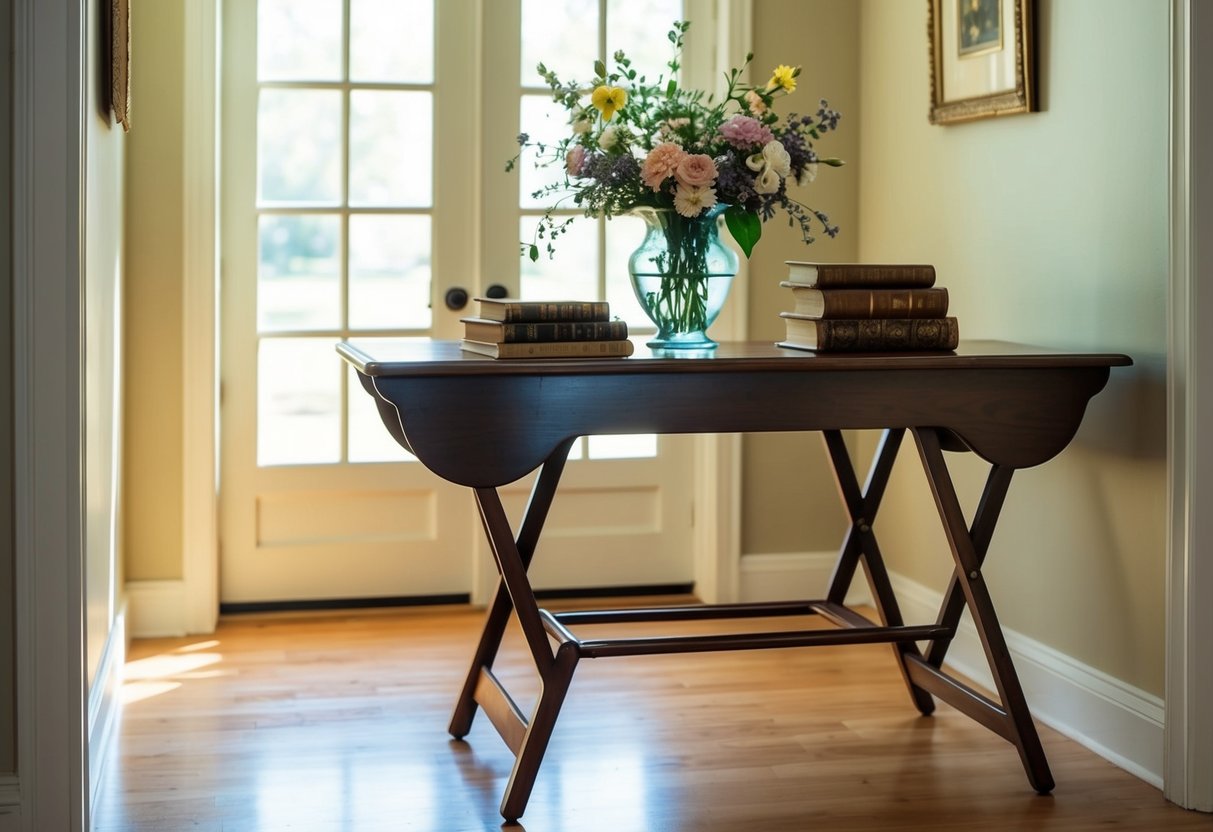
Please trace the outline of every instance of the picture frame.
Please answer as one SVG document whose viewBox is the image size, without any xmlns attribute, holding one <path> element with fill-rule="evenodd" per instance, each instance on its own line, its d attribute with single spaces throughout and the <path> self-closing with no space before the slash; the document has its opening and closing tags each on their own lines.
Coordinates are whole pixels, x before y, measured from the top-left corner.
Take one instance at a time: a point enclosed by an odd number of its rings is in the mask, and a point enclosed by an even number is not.
<svg viewBox="0 0 1213 832">
<path fill-rule="evenodd" d="M 1032 0 L 929 0 L 928 40 L 930 53 L 931 89 L 930 123 L 943 125 L 989 117 L 1036 111 L 1034 68 Z"/>
<path fill-rule="evenodd" d="M 110 57 L 110 87 L 109 91 L 110 104 L 115 121 L 127 133 L 131 128 L 130 109 L 130 15 L 129 0 L 108 0 L 109 9 Z"/>
</svg>

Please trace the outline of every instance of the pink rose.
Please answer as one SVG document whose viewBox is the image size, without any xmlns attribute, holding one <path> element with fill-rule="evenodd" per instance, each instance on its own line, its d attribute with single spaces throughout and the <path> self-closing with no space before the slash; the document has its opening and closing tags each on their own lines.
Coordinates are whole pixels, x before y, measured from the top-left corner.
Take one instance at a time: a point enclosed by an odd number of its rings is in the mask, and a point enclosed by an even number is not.
<svg viewBox="0 0 1213 832">
<path fill-rule="evenodd" d="M 644 161 L 641 176 L 643 183 L 654 191 L 658 191 L 665 179 L 674 174 L 679 165 L 686 156 L 685 152 L 679 144 L 669 142 L 659 144 L 651 150 Z"/>
<path fill-rule="evenodd" d="M 717 170 L 712 158 L 704 154 L 686 155 L 678 164 L 675 173 L 676 178 L 679 184 L 694 188 L 698 188 L 707 186 L 714 182 L 717 176 Z"/>
</svg>

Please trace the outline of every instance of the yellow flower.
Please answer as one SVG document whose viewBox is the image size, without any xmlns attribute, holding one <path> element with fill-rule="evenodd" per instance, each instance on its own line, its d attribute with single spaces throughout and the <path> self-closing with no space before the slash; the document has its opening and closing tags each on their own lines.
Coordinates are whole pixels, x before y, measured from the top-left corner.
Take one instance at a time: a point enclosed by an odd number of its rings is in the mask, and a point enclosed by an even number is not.
<svg viewBox="0 0 1213 832">
<path fill-rule="evenodd" d="M 591 97 L 591 104 L 600 111 L 605 121 L 610 121 L 614 114 L 625 106 L 627 101 L 627 93 L 623 88 L 601 85 L 594 90 Z"/>
<path fill-rule="evenodd" d="M 771 91 L 782 88 L 789 93 L 793 92 L 796 87 L 796 77 L 800 71 L 800 67 L 793 67 L 786 65 L 779 65 L 774 70 L 771 78 L 767 85 L 767 89 Z"/>
</svg>

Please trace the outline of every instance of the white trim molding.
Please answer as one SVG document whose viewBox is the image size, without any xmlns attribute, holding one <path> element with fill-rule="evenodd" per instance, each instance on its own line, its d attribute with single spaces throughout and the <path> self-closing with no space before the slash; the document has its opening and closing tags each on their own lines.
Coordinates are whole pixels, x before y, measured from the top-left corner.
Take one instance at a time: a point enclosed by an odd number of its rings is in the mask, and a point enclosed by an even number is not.
<svg viewBox="0 0 1213 832">
<path fill-rule="evenodd" d="M 88 699 L 89 806 L 94 807 L 99 787 L 104 778 L 106 765 L 111 751 L 114 733 L 120 721 L 121 695 L 128 638 L 126 631 L 126 604 L 121 604 L 116 611 Z"/>
<path fill-rule="evenodd" d="M 741 556 L 739 570 L 739 601 L 744 602 L 762 602 L 825 598 L 838 556 L 838 551 L 831 551 L 749 554 Z M 871 604 L 871 595 L 857 570 L 857 579 L 853 581 L 845 600 L 848 605 Z"/>
<path fill-rule="evenodd" d="M 1004 634 L 1033 717 L 1130 773 L 1155 786 L 1162 787 L 1163 700 L 1085 664 L 1025 635 L 1004 628 Z M 950 647 L 946 664 L 955 671 L 991 691 L 994 686 L 981 642 L 971 619 L 964 618 Z M 934 622 L 943 598 L 942 593 L 896 573 L 889 575 L 906 622 Z"/>
<path fill-rule="evenodd" d="M 1171 213 L 1168 390 L 1168 503 L 1170 522 L 1168 533 L 1165 797 L 1186 808 L 1213 811 L 1213 669 L 1213 608 L 1207 601 L 1213 594 L 1213 517 L 1209 509 L 1213 485 L 1213 442 L 1199 427 L 1213 422 L 1213 330 L 1197 324 L 1213 315 L 1213 243 L 1213 160 L 1206 151 L 1213 139 L 1213 53 L 1196 45 L 1213 42 L 1213 11 L 1208 4 L 1189 0 L 1172 0 Z"/>
<path fill-rule="evenodd" d="M 694 525 L 691 538 L 695 593 L 700 600 L 709 603 L 727 603 L 739 600 L 739 579 L 741 512 L 740 476 L 741 462 L 741 436 L 737 434 L 708 434 L 695 437 L 693 450 L 694 506 Z"/>
<path fill-rule="evenodd" d="M 183 444 L 182 473 L 182 557 L 184 628 L 188 634 L 212 633 L 217 623 L 219 604 L 219 562 L 217 496 L 218 317 L 219 263 L 218 164 L 219 17 L 218 0 L 191 0 L 185 7 L 185 47 L 183 135 L 183 225 L 182 430 Z"/>
<path fill-rule="evenodd" d="M 696 596 L 705 603 L 730 603 L 740 599 L 741 525 L 741 470 L 742 438 L 740 434 L 697 435 L 694 440 L 695 524 L 692 535 Z M 686 57 L 686 84 L 708 90 L 722 83 L 729 68 L 752 49 L 752 0 L 694 0 L 689 6 L 692 17 L 711 33 L 709 38 L 691 36 Z M 711 331 L 713 337 L 722 340 L 745 340 L 747 333 L 748 305 L 748 263 L 743 260 L 731 288 L 729 299 Z"/>
<path fill-rule="evenodd" d="M 131 638 L 179 637 L 197 633 L 189 629 L 189 613 L 186 603 L 190 591 L 184 580 L 144 580 L 127 582 L 125 586 L 126 600 L 126 626 Z"/>
<path fill-rule="evenodd" d="M 85 86 L 86 18 L 83 0 L 16 0 L 14 9 L 13 192 L 15 460 L 18 763 L 21 829 L 75 832 L 87 828 L 86 701 L 83 532 L 83 246 Z"/>
</svg>

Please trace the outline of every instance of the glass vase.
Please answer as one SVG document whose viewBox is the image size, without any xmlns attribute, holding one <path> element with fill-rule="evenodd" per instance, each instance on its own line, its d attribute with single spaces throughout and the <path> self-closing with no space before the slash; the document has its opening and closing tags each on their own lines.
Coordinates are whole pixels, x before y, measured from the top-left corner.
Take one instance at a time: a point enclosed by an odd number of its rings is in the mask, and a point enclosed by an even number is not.
<svg viewBox="0 0 1213 832">
<path fill-rule="evenodd" d="M 673 350 L 712 350 L 718 345 L 705 333 L 722 308 L 739 265 L 738 255 L 720 240 L 718 220 L 727 206 L 717 205 L 697 217 L 684 217 L 672 209 L 639 208 L 634 212 L 646 222 L 646 237 L 629 259 L 629 272 L 635 294 L 641 306 L 658 330 L 655 338 L 647 343 L 651 348 Z"/>
</svg>

